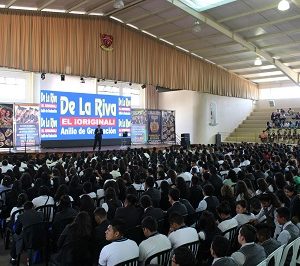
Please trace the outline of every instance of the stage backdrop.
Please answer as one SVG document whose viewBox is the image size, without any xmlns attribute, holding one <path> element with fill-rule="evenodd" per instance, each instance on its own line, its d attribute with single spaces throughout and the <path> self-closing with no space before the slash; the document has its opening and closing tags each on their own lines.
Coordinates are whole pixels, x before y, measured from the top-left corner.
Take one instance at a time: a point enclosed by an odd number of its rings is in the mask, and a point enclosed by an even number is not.
<svg viewBox="0 0 300 266">
<path fill-rule="evenodd" d="M 171 144 L 175 144 L 176 140 L 175 129 L 175 111 L 162 110 L 162 142 Z"/>
<path fill-rule="evenodd" d="M 127 132 L 130 137 L 131 119 L 131 97 L 101 95 L 97 94 L 85 94 L 42 90 L 40 96 L 40 104 L 41 120 L 40 124 L 41 130 L 41 137 L 42 141 L 73 140 L 90 140 L 94 138 L 94 131 L 98 124 L 101 124 L 104 132 L 103 139 L 117 139 L 122 138 L 123 132 Z"/>
<path fill-rule="evenodd" d="M 131 119 L 132 117 L 131 124 L 131 142 L 134 144 L 145 144 L 147 141 L 147 110 L 143 109 L 133 109 L 132 112 Z"/>
<path fill-rule="evenodd" d="M 147 111 L 148 117 L 148 142 L 151 143 L 160 143 L 161 141 L 161 124 L 162 112 L 159 110 L 149 110 Z"/>
<path fill-rule="evenodd" d="M 40 145 L 39 124 L 39 116 L 40 118 L 39 105 L 37 104 L 14 104 L 15 110 L 15 147 L 25 147 L 36 146 Z"/>
<path fill-rule="evenodd" d="M 4 104 L 0 103 L 0 148 L 11 148 L 13 145 L 13 104 Z"/>
</svg>

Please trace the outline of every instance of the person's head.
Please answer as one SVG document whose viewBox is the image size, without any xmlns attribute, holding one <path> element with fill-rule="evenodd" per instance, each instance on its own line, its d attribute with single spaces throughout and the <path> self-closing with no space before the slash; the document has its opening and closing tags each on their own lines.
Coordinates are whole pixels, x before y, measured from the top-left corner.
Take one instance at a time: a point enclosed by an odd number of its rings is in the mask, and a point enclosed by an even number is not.
<svg viewBox="0 0 300 266">
<path fill-rule="evenodd" d="M 147 216 L 142 220 L 141 224 L 145 237 L 148 237 L 157 232 L 158 225 L 156 220 L 151 216 Z"/>
<path fill-rule="evenodd" d="M 100 224 L 107 219 L 107 213 L 104 208 L 100 207 L 99 207 L 95 209 L 94 213 L 94 217 L 97 224 Z"/>
<path fill-rule="evenodd" d="M 177 188 L 174 188 L 170 189 L 168 194 L 169 202 L 172 204 L 177 201 L 179 200 L 180 196 L 180 192 Z"/>
<path fill-rule="evenodd" d="M 33 209 L 34 206 L 32 202 L 30 201 L 26 201 L 24 204 L 24 211 L 27 211 Z"/>
<path fill-rule="evenodd" d="M 203 189 L 203 194 L 206 196 L 213 196 L 214 192 L 215 191 L 213 186 L 210 184 L 208 184 L 204 186 Z"/>
<path fill-rule="evenodd" d="M 125 223 L 123 220 L 119 219 L 113 219 L 110 223 L 106 231 L 105 232 L 106 240 L 111 241 L 113 241 L 119 239 L 123 237 L 125 232 Z"/>
<path fill-rule="evenodd" d="M 242 214 L 246 212 L 247 212 L 247 204 L 245 200 L 239 200 L 241 201 L 237 201 L 236 204 L 236 213 L 238 214 Z"/>
<path fill-rule="evenodd" d="M 175 230 L 184 225 L 184 217 L 178 213 L 174 212 L 175 213 L 171 213 L 168 220 L 169 220 L 170 228 L 174 230 Z"/>
<path fill-rule="evenodd" d="M 258 189 L 262 192 L 264 192 L 268 191 L 268 186 L 269 186 L 265 179 L 266 178 L 260 178 L 258 179 L 257 180 L 257 185 Z"/>
<path fill-rule="evenodd" d="M 74 229 L 73 233 L 79 236 L 85 237 L 88 236 L 90 237 L 92 232 L 92 223 L 90 215 L 86 212 L 84 211 L 82 211 L 78 213 L 74 220 L 74 221 L 71 226 L 73 226 L 75 230 Z"/>
<path fill-rule="evenodd" d="M 83 189 L 84 193 L 88 194 L 88 193 L 92 192 L 92 184 L 89 182 L 85 182 L 83 185 Z"/>
<path fill-rule="evenodd" d="M 289 221 L 290 221 L 291 217 L 291 215 L 290 210 L 286 207 L 281 207 L 276 210 L 276 218 L 277 222 L 281 225 L 283 225 Z"/>
<path fill-rule="evenodd" d="M 22 207 L 28 200 L 27 194 L 26 193 L 22 193 L 18 195 L 17 202 L 17 207 Z"/>
<path fill-rule="evenodd" d="M 145 209 L 152 206 L 152 200 L 150 196 L 148 195 L 143 195 L 140 199 L 140 203 L 142 207 L 143 208 Z"/>
<path fill-rule="evenodd" d="M 93 199 L 88 195 L 83 195 L 80 199 L 80 211 L 85 211 L 91 214 L 92 214 L 95 208 L 95 205 Z"/>
<path fill-rule="evenodd" d="M 286 185 L 284 188 L 284 191 L 285 195 L 289 198 L 293 198 L 291 197 L 295 196 L 296 192 L 296 188 L 294 186 L 290 185 Z"/>
<path fill-rule="evenodd" d="M 228 199 L 232 199 L 234 198 L 234 194 L 233 191 L 229 185 L 223 185 L 221 188 L 221 196 L 224 198 Z"/>
<path fill-rule="evenodd" d="M 222 201 L 224 202 L 221 202 L 219 206 L 217 208 L 217 212 L 219 216 L 222 220 L 227 219 L 229 216 L 230 218 L 231 209 L 230 204 L 226 201 Z"/>
<path fill-rule="evenodd" d="M 262 243 L 271 238 L 271 228 L 266 224 L 263 223 L 261 224 L 256 225 L 256 231 L 257 229 L 256 236 L 257 238 L 259 243 Z"/>
<path fill-rule="evenodd" d="M 154 179 L 154 178 L 150 176 L 146 178 L 145 182 L 145 186 L 148 188 L 153 188 L 154 186 L 154 182 L 155 184 Z"/>
<path fill-rule="evenodd" d="M 242 245 L 248 243 L 254 242 L 256 239 L 256 231 L 255 227 L 249 224 L 243 224 L 239 231 L 238 238 L 238 242 Z"/>
<path fill-rule="evenodd" d="M 179 247 L 174 250 L 172 260 L 172 266 L 195 266 L 196 264 L 196 259 L 194 255 L 190 249 L 186 247 Z"/>
<path fill-rule="evenodd" d="M 69 196 L 67 195 L 63 195 L 60 197 L 59 204 L 60 208 L 63 210 L 67 209 L 67 208 L 71 207 L 71 201 Z"/>
<path fill-rule="evenodd" d="M 223 236 L 217 235 L 213 240 L 211 244 L 210 252 L 211 252 L 212 257 L 217 258 L 219 258 L 224 257 L 228 255 L 228 251 L 230 246 L 230 242 L 227 238 Z"/>
<path fill-rule="evenodd" d="M 130 206 L 134 206 L 136 205 L 138 200 L 136 196 L 132 194 L 128 194 L 125 199 L 124 205 L 125 207 Z"/>
<path fill-rule="evenodd" d="M 42 196 L 48 196 L 49 194 L 49 188 L 46 186 L 41 186 L 39 189 L 39 195 Z"/>
</svg>

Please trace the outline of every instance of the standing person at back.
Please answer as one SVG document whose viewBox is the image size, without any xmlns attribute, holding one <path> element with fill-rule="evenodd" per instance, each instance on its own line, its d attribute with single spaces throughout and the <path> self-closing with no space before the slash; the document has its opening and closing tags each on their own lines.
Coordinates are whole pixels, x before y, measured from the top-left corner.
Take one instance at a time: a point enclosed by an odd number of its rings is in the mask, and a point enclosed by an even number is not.
<svg viewBox="0 0 300 266">
<path fill-rule="evenodd" d="M 103 129 L 102 129 L 100 124 L 97 125 L 99 126 L 95 129 L 94 136 L 94 140 L 93 151 L 95 151 L 97 144 L 98 142 L 99 146 L 98 150 L 100 151 L 101 149 L 102 141 Z"/>
</svg>

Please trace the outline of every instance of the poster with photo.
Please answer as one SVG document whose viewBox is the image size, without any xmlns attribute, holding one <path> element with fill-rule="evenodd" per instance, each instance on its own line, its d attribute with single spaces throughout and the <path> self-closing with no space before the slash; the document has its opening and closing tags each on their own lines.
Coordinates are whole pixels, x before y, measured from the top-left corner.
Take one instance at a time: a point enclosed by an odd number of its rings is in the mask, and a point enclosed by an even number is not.
<svg viewBox="0 0 300 266">
<path fill-rule="evenodd" d="M 24 147 L 37 146 L 40 144 L 39 123 L 39 119 L 40 113 L 38 104 L 15 104 L 15 121 L 16 125 L 15 130 L 15 147 Z"/>
<path fill-rule="evenodd" d="M 147 111 L 143 109 L 133 109 L 131 115 L 131 142 L 134 144 L 145 144 L 147 141 Z"/>
<path fill-rule="evenodd" d="M 13 147 L 13 104 L 1 104 L 0 102 L 0 148 L 9 148 Z"/>
<path fill-rule="evenodd" d="M 162 142 L 166 143 L 173 144 L 176 142 L 175 127 L 175 111 L 171 111 L 165 110 L 163 111 L 162 112 Z"/>
<path fill-rule="evenodd" d="M 148 115 L 148 142 L 151 143 L 160 143 L 161 141 L 161 111 L 159 110 L 149 110 L 147 111 Z"/>
</svg>

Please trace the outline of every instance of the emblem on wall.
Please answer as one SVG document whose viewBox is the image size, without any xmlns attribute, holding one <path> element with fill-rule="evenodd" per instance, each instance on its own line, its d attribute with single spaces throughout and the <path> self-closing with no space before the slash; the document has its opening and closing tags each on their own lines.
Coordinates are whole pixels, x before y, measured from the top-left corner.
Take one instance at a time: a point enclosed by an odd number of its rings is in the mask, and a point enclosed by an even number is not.
<svg viewBox="0 0 300 266">
<path fill-rule="evenodd" d="M 101 34 L 101 46 L 100 46 L 103 50 L 108 51 L 112 51 L 113 49 L 112 45 L 113 43 L 113 36 L 111 35 L 105 34 Z"/>
</svg>

